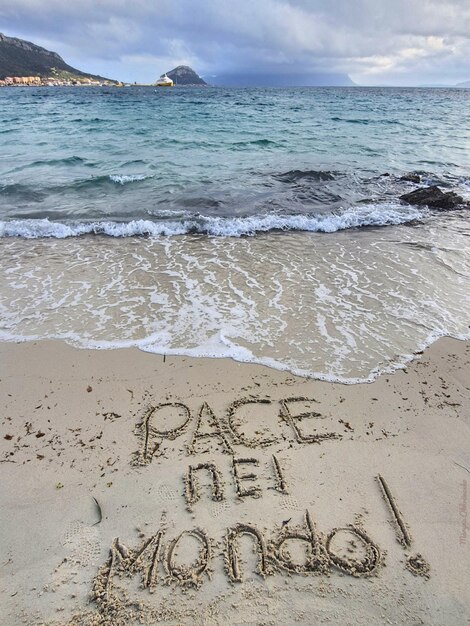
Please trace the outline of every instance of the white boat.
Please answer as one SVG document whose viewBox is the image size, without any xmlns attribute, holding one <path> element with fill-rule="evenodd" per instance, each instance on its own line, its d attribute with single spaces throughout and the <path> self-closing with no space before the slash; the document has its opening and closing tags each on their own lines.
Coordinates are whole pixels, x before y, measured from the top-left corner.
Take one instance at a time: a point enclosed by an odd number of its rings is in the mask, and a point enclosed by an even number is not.
<svg viewBox="0 0 470 626">
<path fill-rule="evenodd" d="M 174 84 L 173 80 L 169 78 L 166 74 L 164 74 L 156 81 L 155 85 L 159 87 L 172 87 Z"/>
</svg>

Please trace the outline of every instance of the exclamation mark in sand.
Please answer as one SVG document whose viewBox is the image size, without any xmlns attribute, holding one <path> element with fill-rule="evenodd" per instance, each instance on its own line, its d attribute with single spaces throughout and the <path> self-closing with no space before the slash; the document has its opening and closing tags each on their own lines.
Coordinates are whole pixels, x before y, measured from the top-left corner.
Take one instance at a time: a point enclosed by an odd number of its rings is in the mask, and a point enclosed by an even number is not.
<svg viewBox="0 0 470 626">
<path fill-rule="evenodd" d="M 392 518 L 396 531 L 397 540 L 402 546 L 406 550 L 412 546 L 412 538 L 405 522 L 403 516 L 398 507 L 396 500 L 392 494 L 388 485 L 383 477 L 378 474 L 377 480 L 381 489 L 383 497 L 392 514 Z M 407 555 L 406 568 L 414 574 L 428 578 L 429 578 L 430 566 L 419 553 L 415 555 Z"/>
</svg>

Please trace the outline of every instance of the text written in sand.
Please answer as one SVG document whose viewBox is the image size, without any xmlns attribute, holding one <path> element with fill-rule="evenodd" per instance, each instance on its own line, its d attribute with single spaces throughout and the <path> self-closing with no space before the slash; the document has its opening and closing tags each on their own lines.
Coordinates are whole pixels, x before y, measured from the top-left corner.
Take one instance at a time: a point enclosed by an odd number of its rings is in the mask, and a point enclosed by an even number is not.
<svg viewBox="0 0 470 626">
<path fill-rule="evenodd" d="M 234 454 L 234 446 L 240 445 L 250 448 L 265 448 L 278 443 L 282 432 L 279 427 L 279 422 L 285 425 L 289 436 L 298 444 L 318 444 L 326 440 L 341 439 L 341 434 L 325 427 L 322 421 L 326 418 L 315 407 L 316 399 L 301 397 L 283 398 L 277 402 L 264 398 L 244 398 L 235 400 L 228 408 L 223 416 L 218 416 L 205 401 L 194 414 L 183 402 L 167 402 L 149 406 L 141 422 L 137 425 L 136 432 L 142 443 L 134 459 L 136 465 L 145 465 L 150 463 L 153 457 L 162 454 L 163 441 L 171 441 L 186 435 L 187 439 L 186 451 L 188 455 L 207 452 L 205 445 L 209 442 L 216 444 L 220 451 L 229 454 Z M 265 427 L 264 432 L 247 433 L 249 423 L 261 407 L 269 409 L 267 415 L 272 417 L 270 427 Z"/>
<path fill-rule="evenodd" d="M 99 623 L 115 623 L 118 616 L 125 624 L 130 606 L 140 606 L 135 615 L 143 623 L 145 619 L 144 603 L 133 601 L 136 580 L 140 580 L 142 589 L 152 593 L 162 592 L 162 584 L 198 589 L 219 570 L 233 586 L 239 584 L 254 574 L 263 578 L 284 574 L 290 576 L 329 575 L 335 570 L 344 575 L 360 578 L 378 575 L 387 555 L 364 527 L 362 515 L 354 515 L 354 523 L 343 524 L 328 531 L 319 529 L 309 509 L 305 506 L 303 515 L 295 514 L 270 528 L 265 527 L 267 519 L 262 507 L 257 520 L 232 518 L 222 530 L 208 529 L 193 523 L 177 530 L 163 511 L 159 525 L 149 536 L 142 533 L 139 546 L 128 548 L 118 537 L 113 540 L 107 560 L 94 579 L 92 597 L 98 610 Z M 291 464 L 286 473 L 283 459 L 270 446 L 287 440 L 290 448 L 341 439 L 341 435 L 334 430 L 332 421 L 321 414 L 314 399 L 301 397 L 285 398 L 278 401 L 250 397 L 236 400 L 219 416 L 206 401 L 194 412 L 184 402 L 168 401 L 149 406 L 135 430 L 141 444 L 134 456 L 134 465 L 147 466 L 151 463 L 172 463 L 172 454 L 168 452 L 169 442 L 176 440 L 182 441 L 188 464 L 182 478 L 182 496 L 193 517 L 203 495 L 220 504 L 231 496 L 241 505 L 263 496 L 269 488 L 280 503 L 295 480 L 296 464 Z M 430 567 L 420 553 L 410 554 L 413 540 L 394 493 L 383 476 L 379 474 L 376 479 L 388 516 L 394 527 L 396 538 L 406 555 L 405 568 L 414 575 L 429 577 Z M 254 559 L 246 556 L 246 542 L 250 545 Z M 240 446 L 253 450 L 239 450 Z M 205 507 L 201 502 L 199 512 Z M 346 422 L 348 430 L 353 428 Z"/>
</svg>

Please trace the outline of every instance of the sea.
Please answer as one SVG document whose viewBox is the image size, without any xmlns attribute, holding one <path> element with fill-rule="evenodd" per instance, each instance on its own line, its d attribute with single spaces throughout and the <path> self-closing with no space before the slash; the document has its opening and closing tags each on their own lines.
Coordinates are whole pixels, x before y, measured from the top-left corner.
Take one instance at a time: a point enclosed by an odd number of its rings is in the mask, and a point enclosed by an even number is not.
<svg viewBox="0 0 470 626">
<path fill-rule="evenodd" d="M 221 357 L 261 364 L 305 376 L 348 383 L 372 381 L 380 374 L 404 366 L 441 335 L 470 339 L 470 208 L 443 212 L 402 203 L 399 195 L 433 183 L 470 201 L 470 90 L 410 88 L 188 88 L 116 87 L 35 88 L 0 88 L 0 341 L 60 339 L 80 348 L 111 349 L 133 346 L 155 354 Z M 407 179 L 418 172 L 419 182 Z"/>
</svg>

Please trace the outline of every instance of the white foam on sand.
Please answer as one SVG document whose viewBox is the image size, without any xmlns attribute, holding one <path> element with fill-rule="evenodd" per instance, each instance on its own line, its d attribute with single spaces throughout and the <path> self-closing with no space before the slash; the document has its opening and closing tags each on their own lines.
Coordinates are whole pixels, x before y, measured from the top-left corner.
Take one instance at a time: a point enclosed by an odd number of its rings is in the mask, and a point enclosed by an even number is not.
<svg viewBox="0 0 470 626">
<path fill-rule="evenodd" d="M 243 239 L 193 236 L 131 239 L 117 243 L 100 239 L 82 239 L 37 241 L 3 240 L 4 268 L 0 302 L 0 338 L 9 341 L 47 339 L 61 339 L 81 348 L 106 349 L 133 347 L 160 354 L 233 359 L 242 362 L 256 363 L 305 376 L 348 383 L 373 381 L 381 372 L 391 371 L 408 363 L 418 352 L 441 336 L 470 339 L 468 329 L 470 260 L 464 247 L 467 224 L 460 216 L 428 219 L 416 227 L 375 230 L 339 234 L 333 238 L 303 233 L 281 234 Z"/>
<path fill-rule="evenodd" d="M 53 340 L 61 340 L 78 349 L 107 350 L 137 348 L 145 352 L 163 356 L 175 356 L 199 358 L 214 358 L 231 359 L 237 362 L 264 366 L 305 378 L 349 385 L 356 384 L 373 383 L 380 375 L 389 374 L 407 367 L 409 363 L 421 357 L 422 352 L 440 338 L 447 337 L 464 341 L 470 341 L 470 333 L 460 333 L 434 332 L 429 334 L 425 341 L 420 342 L 413 353 L 397 355 L 396 359 L 383 366 L 373 368 L 367 375 L 360 377 L 353 377 L 341 376 L 300 368 L 284 362 L 268 357 L 259 357 L 255 355 L 248 349 L 233 342 L 221 332 L 216 333 L 200 345 L 195 347 L 169 347 L 165 342 L 161 343 L 162 336 L 158 334 L 138 340 L 101 341 L 86 339 L 74 333 L 70 333 L 58 335 L 49 335 L 45 337 L 39 335 L 19 336 L 0 329 L 0 341 L 17 342 L 39 341 L 44 339 Z"/>
</svg>

